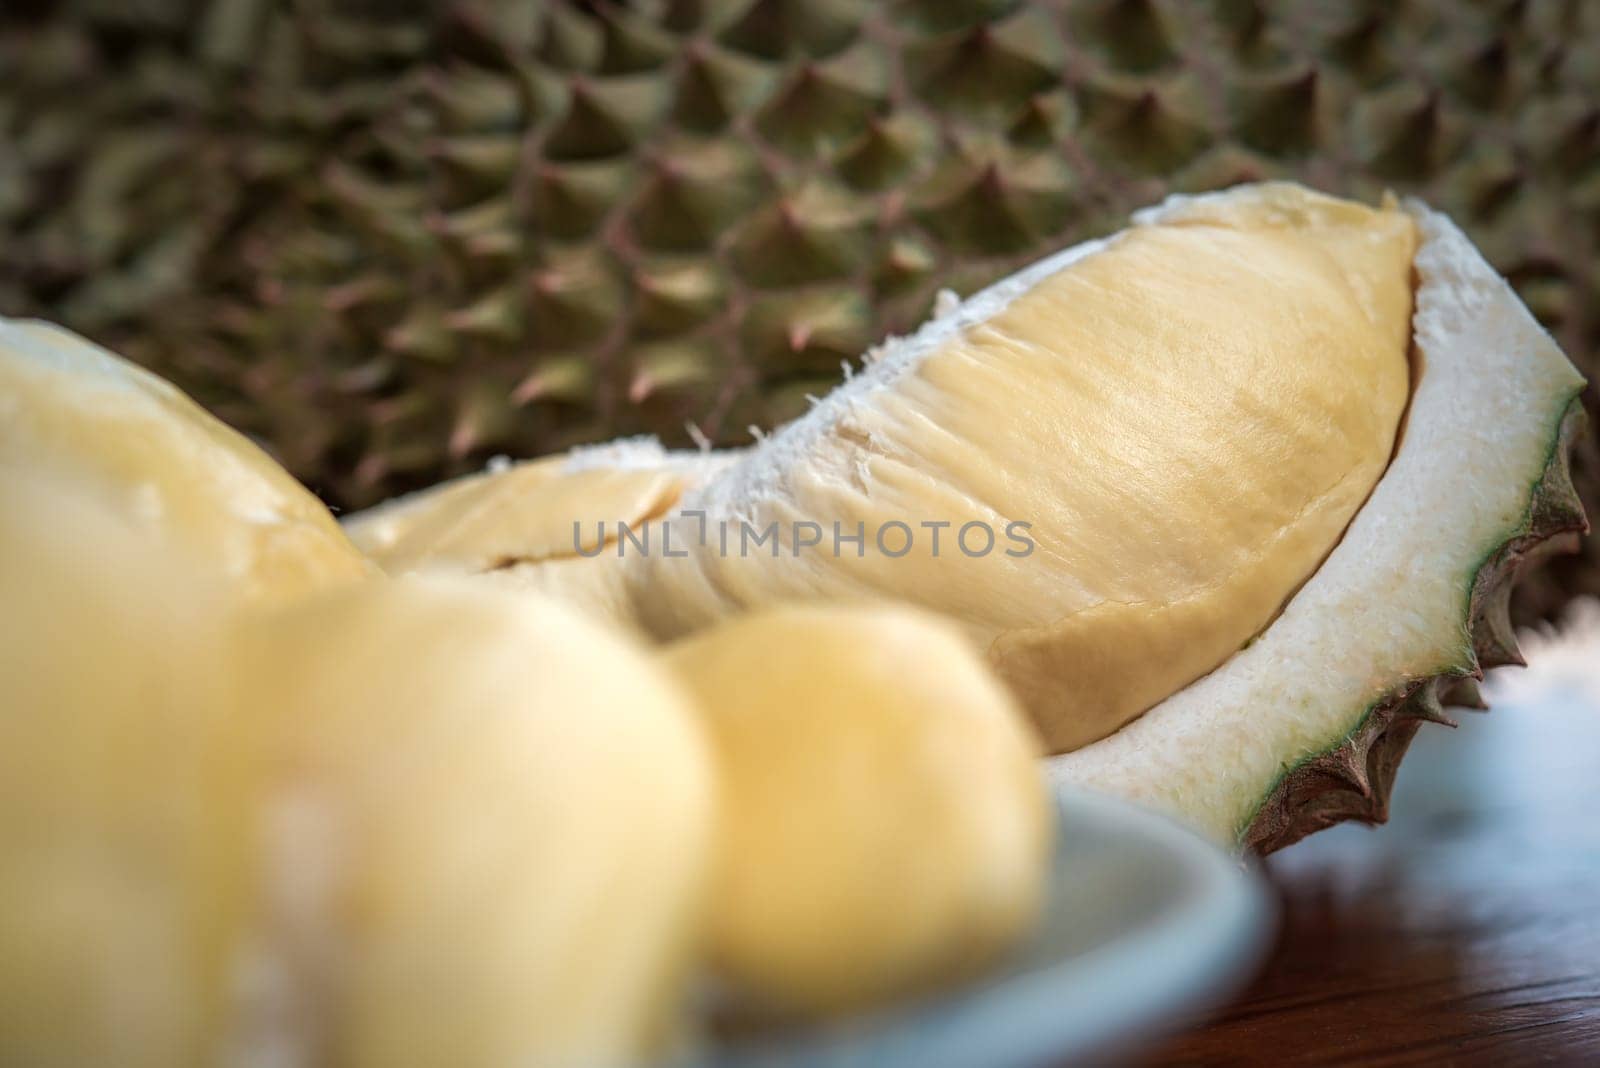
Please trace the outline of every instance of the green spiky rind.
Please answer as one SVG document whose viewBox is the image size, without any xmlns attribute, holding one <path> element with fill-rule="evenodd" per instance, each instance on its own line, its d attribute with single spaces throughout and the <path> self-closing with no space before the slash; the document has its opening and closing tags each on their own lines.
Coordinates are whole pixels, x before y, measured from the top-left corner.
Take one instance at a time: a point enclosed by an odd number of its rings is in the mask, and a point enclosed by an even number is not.
<svg viewBox="0 0 1600 1068">
<path fill-rule="evenodd" d="M 1437 0 L 1194 4 L 1157 0 L 895 0 L 665 0 L 660 4 L 320 3 L 148 0 L 136 5 L 5 5 L 0 27 L 0 183 L 0 311 L 59 320 L 155 368 L 256 438 L 335 503 L 355 507 L 480 467 L 494 453 L 528 456 L 642 431 L 686 445 L 685 421 L 722 445 L 796 414 L 869 344 L 919 323 L 942 286 L 969 293 L 1046 252 L 1120 227 L 1128 211 L 1166 195 L 1277 175 L 1371 201 L 1386 187 L 1419 194 L 1457 218 L 1581 366 L 1600 351 L 1600 6 L 1575 2 L 1462 5 Z M 1600 590 L 1600 547 L 1593 543 L 1522 602 L 1551 613 L 1575 590 Z M 1600 468 L 1591 434 L 1574 461 L 1584 499 L 1599 507 Z M 26 8 L 59 12 L 26 22 Z"/>
<path fill-rule="evenodd" d="M 1519 525 L 1480 561 L 1466 590 L 1461 655 L 1426 675 L 1407 679 L 1366 708 L 1354 726 L 1333 745 L 1286 770 L 1235 835 L 1238 847 L 1265 856 L 1321 829 L 1349 819 L 1372 824 L 1385 822 L 1396 770 L 1419 727 L 1427 722 L 1455 725 L 1443 708 L 1446 703 L 1483 707 L 1475 686 L 1485 669 L 1522 662 L 1510 613 L 1510 597 L 1520 575 L 1544 554 L 1572 551 L 1589 526 L 1573 483 L 1570 464 L 1573 447 L 1585 435 L 1587 416 L 1581 400 L 1575 394 L 1564 408 L 1542 472 L 1529 491 L 1527 508 Z"/>
</svg>

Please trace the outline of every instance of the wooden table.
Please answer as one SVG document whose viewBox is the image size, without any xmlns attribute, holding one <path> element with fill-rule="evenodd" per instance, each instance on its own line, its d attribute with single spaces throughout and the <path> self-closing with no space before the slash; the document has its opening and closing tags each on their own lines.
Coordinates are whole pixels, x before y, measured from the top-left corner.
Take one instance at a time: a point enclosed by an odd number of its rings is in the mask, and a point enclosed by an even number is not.
<svg viewBox="0 0 1600 1068">
<path fill-rule="evenodd" d="M 1462 711 L 1458 730 L 1424 727 L 1400 772 L 1390 824 L 1380 829 L 1342 826 L 1304 840 L 1264 864 L 1284 911 L 1278 945 L 1246 993 L 1147 1059 L 1151 1065 L 1345 1064 L 1600 1065 L 1600 625 L 1586 641 L 1532 653 L 1534 668 L 1507 694 L 1508 680 L 1496 680 L 1505 703 L 1488 716 Z"/>
</svg>

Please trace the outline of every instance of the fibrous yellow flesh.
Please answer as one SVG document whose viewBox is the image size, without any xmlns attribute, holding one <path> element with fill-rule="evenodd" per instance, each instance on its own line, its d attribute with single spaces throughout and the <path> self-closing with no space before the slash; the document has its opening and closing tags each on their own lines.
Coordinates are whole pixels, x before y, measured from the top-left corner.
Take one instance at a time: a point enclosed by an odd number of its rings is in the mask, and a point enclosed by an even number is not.
<svg viewBox="0 0 1600 1068">
<path fill-rule="evenodd" d="M 593 468 L 570 472 L 560 471 L 564 457 L 521 465 L 501 473 L 475 477 L 471 482 L 439 495 L 439 499 L 391 521 L 387 545 L 370 536 L 368 552 L 390 573 L 399 573 L 424 567 L 478 571 L 597 553 L 605 542 L 616 539 L 620 522 L 635 528 L 666 510 L 682 493 L 683 477 L 670 470 Z"/>
<path fill-rule="evenodd" d="M 145 528 L 152 537 L 187 549 L 201 570 L 223 576 L 250 598 L 274 602 L 369 574 L 373 570 L 341 532 L 327 509 L 259 448 L 211 416 L 169 384 L 62 329 L 45 323 L 0 320 L 0 468 L 45 471 L 89 483 L 105 504 Z"/>
<path fill-rule="evenodd" d="M 197 578 L 184 554 L 151 538 L 148 530 L 77 480 L 0 468 L 0 912 L 0 1063 L 46 1068 L 112 1064 L 143 1068 L 211 1062 L 207 1042 L 232 983 L 229 929 L 239 910 L 243 798 L 236 778 L 216 755 L 231 718 L 224 693 L 223 591 Z"/>
<path fill-rule="evenodd" d="M 543 594 L 585 605 L 591 615 L 627 629 L 639 629 L 615 546 L 620 539 L 635 547 L 645 538 L 659 539 L 659 528 L 650 524 L 675 506 L 683 494 L 734 463 L 733 452 L 666 452 L 652 439 L 626 439 L 611 445 L 575 451 L 454 480 L 346 518 L 343 525 L 351 540 L 387 572 L 446 571 L 483 574 L 486 582 L 523 593 Z"/>
<path fill-rule="evenodd" d="M 943 619 L 900 606 L 794 606 L 749 615 L 672 646 L 668 660 L 693 693 L 717 758 L 724 807 L 709 912 L 711 953 L 725 975 L 774 1004 L 810 1010 L 850 1007 L 944 984 L 990 961 L 1028 929 L 1041 903 L 1048 863 L 1051 812 L 1039 780 L 1036 745 L 1019 710 L 956 628 Z"/>
<path fill-rule="evenodd" d="M 624 536 L 621 526 L 638 536 L 647 522 L 664 514 L 689 489 L 702 484 L 735 462 L 736 452 L 668 452 L 654 438 L 633 438 L 462 477 L 345 518 L 344 531 L 357 546 L 391 574 L 426 569 L 474 572 L 515 570 L 523 574 L 522 586 L 543 588 L 542 565 L 594 558 L 598 549 Z"/>
<path fill-rule="evenodd" d="M 1584 380 L 1506 282 L 1448 219 L 1412 202 L 1421 237 L 1415 268 L 1418 281 L 1413 339 L 1418 367 L 1401 444 L 1377 486 L 1330 556 L 1260 637 L 1225 666 L 1172 696 L 1114 736 L 1052 761 L 1052 775 L 1062 781 L 1125 797 L 1170 813 L 1230 847 L 1243 846 L 1263 802 L 1295 768 L 1339 751 L 1354 759 L 1348 779 L 1331 779 L 1328 794 L 1307 800 L 1299 819 L 1314 830 L 1343 807 L 1338 795 L 1370 797 L 1381 814 L 1396 752 L 1389 750 L 1387 770 L 1369 769 L 1371 735 L 1361 736 L 1371 716 L 1440 674 L 1457 678 L 1481 669 L 1472 634 L 1495 629 L 1493 597 L 1488 598 L 1489 624 L 1472 621 L 1483 610 L 1480 573 L 1515 566 L 1524 547 L 1574 506 L 1551 499 L 1562 483 L 1561 436 Z M 1226 759 L 1196 759 L 1197 743 Z"/>
<path fill-rule="evenodd" d="M 554 602 L 503 595 L 444 576 L 409 576 L 308 600 L 245 631 L 239 676 L 243 720 L 261 725 L 254 753 L 265 829 L 260 941 L 281 969 L 307 1020 L 298 1036 L 313 1061 L 355 1066 L 620 1064 L 659 1054 L 672 1035 L 692 952 L 712 843 L 713 783 L 709 760 L 686 698 L 642 652 Z"/>
<path fill-rule="evenodd" d="M 708 508 L 711 520 L 780 526 L 780 554 L 698 551 L 685 560 L 654 556 L 631 569 L 635 606 L 649 630 L 671 636 L 763 602 L 882 593 L 912 600 L 963 619 L 1039 724 L 1052 751 L 1070 750 L 1105 735 L 1215 666 L 1257 633 L 1332 548 L 1386 466 L 1407 399 L 1414 227 L 1406 214 L 1337 201 L 1291 186 L 1262 186 L 1249 195 L 1169 210 L 1045 276 L 982 320 L 905 342 L 917 352 L 893 354 L 682 506 Z M 894 521 L 911 527 L 910 552 L 892 559 L 874 536 Z M 825 533 L 821 546 L 793 552 L 795 522 L 816 522 Z M 835 522 L 848 536 L 865 527 L 866 550 L 831 544 Z M 1019 521 L 1036 548 L 1026 555 L 1005 532 Z M 679 545 L 690 543 L 697 520 L 676 519 Z M 908 539 L 893 528 L 886 547 L 897 553 Z M 927 523 L 943 523 L 937 553 Z"/>
<path fill-rule="evenodd" d="M 341 522 L 342 529 L 356 547 L 380 563 L 415 527 L 439 514 L 469 507 L 480 498 L 487 484 L 497 480 L 514 481 L 526 488 L 537 485 L 560 470 L 560 458 L 552 457 L 520 464 L 503 471 L 485 471 L 460 477 L 387 501 L 372 508 L 344 517 Z"/>
<path fill-rule="evenodd" d="M 239 612 L 238 587 L 116 506 L 93 480 L 0 467 L 0 941 L 0 1063 L 35 1066 L 240 1064 L 459 1065 L 635 1063 L 671 1040 L 691 957 L 712 841 L 712 774 L 686 698 L 646 655 L 559 605 L 432 577 L 361 582 L 272 611 Z"/>
</svg>

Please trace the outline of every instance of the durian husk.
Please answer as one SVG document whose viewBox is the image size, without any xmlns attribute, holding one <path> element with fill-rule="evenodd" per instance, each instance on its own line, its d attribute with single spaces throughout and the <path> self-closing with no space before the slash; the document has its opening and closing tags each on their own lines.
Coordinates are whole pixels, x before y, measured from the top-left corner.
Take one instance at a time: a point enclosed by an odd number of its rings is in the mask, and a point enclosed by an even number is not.
<svg viewBox="0 0 1600 1068">
<path fill-rule="evenodd" d="M 1490 668 L 1524 664 L 1511 616 L 1511 601 L 1515 587 L 1529 567 L 1554 554 L 1572 552 L 1590 528 L 1571 477 L 1571 451 L 1586 431 L 1587 417 L 1581 401 L 1574 398 L 1564 414 L 1544 472 L 1532 489 L 1523 527 L 1485 560 L 1472 584 L 1468 624 L 1475 665 L 1400 684 L 1369 710 L 1360 723 L 1338 746 L 1307 759 L 1286 772 L 1263 801 L 1239 837 L 1240 846 L 1262 856 L 1289 845 L 1314 832 L 1348 820 L 1371 824 L 1386 823 L 1396 773 L 1413 738 L 1424 722 L 1456 726 L 1446 707 L 1487 710 L 1476 685 Z"/>
</svg>

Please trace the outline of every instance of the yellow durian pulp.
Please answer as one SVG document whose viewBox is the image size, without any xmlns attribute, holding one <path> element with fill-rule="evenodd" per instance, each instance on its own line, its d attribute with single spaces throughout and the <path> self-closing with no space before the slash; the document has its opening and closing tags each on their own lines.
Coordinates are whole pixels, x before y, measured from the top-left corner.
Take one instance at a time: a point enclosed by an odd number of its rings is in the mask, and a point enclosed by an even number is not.
<svg viewBox="0 0 1600 1068">
<path fill-rule="evenodd" d="M 387 578 L 352 545 L 322 505 L 265 456 L 164 382 L 56 327 L 0 320 L 0 860 L 0 1063 L 36 1066 L 311 1063 L 355 1066 L 621 1063 L 658 1055 L 678 1040 L 713 835 L 714 782 L 698 728 L 672 678 L 640 649 L 559 604 L 442 576 Z"/>
<path fill-rule="evenodd" d="M 972 976 L 1028 931 L 1042 904 L 1051 851 L 1052 808 L 1040 774 L 1037 741 L 1015 702 L 949 620 L 902 605 L 787 606 L 743 616 L 668 647 L 666 659 L 692 693 L 716 758 L 722 793 L 721 829 L 709 906 L 709 951 L 720 972 L 742 991 L 788 1010 L 836 1011 L 921 992 Z"/>
<path fill-rule="evenodd" d="M 558 472 L 517 505 L 494 508 L 494 550 L 518 566 L 493 571 L 495 582 L 572 599 L 660 640 L 672 640 L 751 609 L 796 600 L 900 598 L 956 618 L 1034 718 L 1051 752 L 1076 750 L 1108 734 L 1216 667 L 1261 632 L 1337 543 L 1391 460 L 1411 389 L 1410 347 L 1416 224 L 1392 203 L 1371 207 L 1272 182 L 1164 205 L 1117 234 L 1044 260 L 880 349 L 863 372 L 756 447 L 652 500 L 582 486 L 573 472 Z M 598 557 L 549 555 L 553 536 L 599 517 L 649 532 L 647 550 L 613 537 Z M 459 563 L 451 546 L 418 546 L 406 566 Z M 482 551 L 470 570 L 492 570 Z"/>
<path fill-rule="evenodd" d="M 488 571 L 572 556 L 589 556 L 614 536 L 614 523 L 638 524 L 660 515 L 683 494 L 683 478 L 664 468 L 591 468 L 565 473 L 565 457 L 552 457 L 494 472 L 472 475 L 418 495 L 418 500 L 402 500 L 348 520 L 345 531 L 386 571 L 402 574 L 425 564 L 431 568 Z M 595 534 L 601 520 L 609 524 L 604 539 Z"/>
<path fill-rule="evenodd" d="M 44 1068 L 110 1065 L 143 1068 L 209 1063 L 214 1033 L 231 994 L 234 940 L 243 903 L 247 801 L 226 755 L 232 712 L 227 696 L 228 646 L 223 625 L 231 594 L 80 480 L 0 468 L 0 865 L 0 1063 Z"/>
<path fill-rule="evenodd" d="M 281 1063 L 359 1066 L 631 1063 L 666 1052 L 681 1038 L 683 998 L 694 962 L 714 833 L 714 773 L 687 699 L 648 654 L 559 604 L 438 577 L 376 578 L 265 610 L 109 501 L 92 481 L 8 470 L 0 472 L 0 919 L 0 1063 L 47 1067 Z"/>
<path fill-rule="evenodd" d="M 590 615 L 626 629 L 638 630 L 621 569 L 614 564 L 616 543 L 623 537 L 642 536 L 691 489 L 733 463 L 733 452 L 667 452 L 652 439 L 625 439 L 620 442 L 500 467 L 447 482 L 347 517 L 342 524 L 352 541 L 390 575 L 426 571 L 487 575 L 488 582 L 508 589 L 582 603 Z"/>
<path fill-rule="evenodd" d="M 892 347 L 866 372 L 682 504 L 719 521 L 779 527 L 779 551 L 660 553 L 627 564 L 632 605 L 647 630 L 664 637 L 686 633 L 726 615 L 776 601 L 888 594 L 960 618 L 1031 713 L 1053 752 L 1074 749 L 1105 735 L 1215 666 L 1258 633 L 1332 548 L 1386 467 L 1407 401 L 1414 224 L 1391 205 L 1374 209 L 1283 185 L 1267 185 L 1225 198 L 1173 206 L 1102 243 L 1044 263 Z M 821 546 L 794 550 L 796 522 L 816 523 L 824 533 Z M 672 517 L 679 545 L 695 544 L 698 518 Z M 866 550 L 832 544 L 835 523 L 847 535 L 865 529 Z M 938 556 L 927 523 L 943 523 Z"/>
<path fill-rule="evenodd" d="M 375 570 L 346 538 L 325 506 L 253 443 L 212 416 L 169 383 L 59 327 L 44 322 L 0 320 L 0 468 L 47 472 L 85 483 L 85 490 L 159 540 L 184 548 L 200 569 L 220 576 L 247 597 L 265 603 L 285 601 L 314 590 L 369 575 Z"/>
<path fill-rule="evenodd" d="M 277 1039 L 298 1044 L 310 1063 L 379 1067 L 632 1064 L 665 1053 L 680 1036 L 683 996 L 694 960 L 714 831 L 714 782 L 711 763 L 686 697 L 647 653 L 556 602 L 495 591 L 451 576 L 406 576 L 351 587 L 299 603 L 242 627 L 237 678 L 241 722 L 250 725 L 249 772 L 259 792 L 260 857 L 255 882 L 256 942 L 283 980 L 286 1003 L 246 1018 L 286 1018 L 294 1025 Z M 261 1049 L 275 1036 L 245 1034 L 245 1049 Z"/>
</svg>

